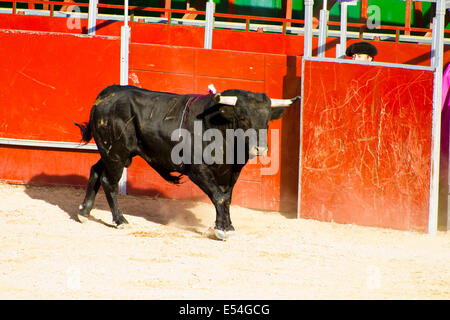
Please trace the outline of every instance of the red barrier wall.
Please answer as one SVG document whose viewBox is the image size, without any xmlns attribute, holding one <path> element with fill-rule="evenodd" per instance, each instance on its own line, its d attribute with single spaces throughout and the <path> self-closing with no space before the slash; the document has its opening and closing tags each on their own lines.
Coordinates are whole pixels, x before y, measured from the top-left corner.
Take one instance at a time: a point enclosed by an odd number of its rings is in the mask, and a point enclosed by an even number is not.
<svg viewBox="0 0 450 320">
<path fill-rule="evenodd" d="M 87 121 L 90 108 L 101 89 L 110 84 L 119 82 L 120 22 L 98 21 L 96 37 L 81 35 L 85 31 L 87 20 L 82 20 L 80 30 L 68 29 L 67 19 L 10 15 L 2 15 L 0 22 L 0 62 L 3 72 L 0 81 L 0 137 L 68 141 L 79 141 L 79 133 L 72 120 Z M 236 88 L 265 92 L 273 98 L 288 98 L 300 94 L 301 58 L 303 51 L 303 37 L 298 36 L 223 30 L 213 30 L 213 50 L 203 50 L 203 28 L 139 23 L 132 23 L 130 55 L 130 83 L 150 89 L 186 93 L 205 93 L 208 83 L 214 83 L 219 91 Z M 278 159 L 280 168 L 276 175 L 261 176 L 260 170 L 270 165 L 251 164 L 246 167 L 235 189 L 233 203 L 254 208 L 295 212 L 297 206 L 299 131 L 300 108 L 297 102 L 281 120 L 271 123 L 271 129 L 278 129 L 280 146 Z M 46 184 L 67 184 L 84 186 L 90 167 L 98 155 L 90 153 L 9 148 L 0 147 L 0 179 Z M 189 182 L 179 187 L 172 186 L 164 181 L 140 159 L 136 159 L 128 171 L 128 191 L 139 194 L 158 194 L 175 198 L 204 198 L 203 194 Z M 402 44 L 376 42 L 379 52 L 376 61 L 428 65 L 429 61 L 429 45 Z M 337 39 L 328 39 L 326 57 L 334 57 Z M 22 32 L 2 29 L 40 30 L 49 32 Z M 446 51 L 444 62 L 450 61 L 450 51 Z M 413 228 L 420 229 L 420 223 L 410 222 Z M 313 50 L 317 49 L 317 39 L 313 38 Z M 74 159 L 78 159 L 77 165 L 73 165 Z M 375 225 L 387 225 L 384 221 Z"/>
<path fill-rule="evenodd" d="M 433 89 L 433 73 L 428 71 L 311 61 L 304 61 L 304 85 L 302 121 L 300 217 L 320 220 L 410 230 L 427 231 L 430 175 L 432 103 Z"/>
<path fill-rule="evenodd" d="M 0 137 L 11 138 L 78 142 L 80 138 L 79 130 L 73 125 L 72 120 L 79 122 L 87 121 L 91 107 L 98 93 L 106 86 L 119 80 L 119 39 L 115 37 L 93 37 L 63 34 L 9 31 L 0 31 L 0 60 L 5 74 L 0 80 Z M 130 84 L 153 90 L 171 91 L 178 93 L 206 93 L 208 84 L 213 83 L 219 91 L 235 88 L 264 92 L 274 98 L 292 97 L 300 94 L 300 82 L 301 62 L 299 58 L 276 55 L 139 44 L 133 43 L 130 48 Z M 298 102 L 288 113 L 284 120 L 271 123 L 271 129 L 277 129 L 279 134 L 275 144 L 282 146 L 274 159 L 280 169 L 274 175 L 261 176 L 260 170 L 272 164 L 250 164 L 244 170 L 234 192 L 233 204 L 262 209 L 295 211 L 298 167 L 298 135 L 288 137 L 287 132 L 298 132 Z M 98 158 L 98 154 L 0 147 L 0 179 L 43 184 L 67 184 L 84 186 L 91 166 Z M 186 183 L 178 187 L 167 183 L 140 159 L 135 159 L 128 171 L 128 191 L 137 194 L 157 194 L 174 198 L 206 199 L 202 192 L 186 179 Z M 285 168 L 293 171 L 285 173 Z"/>
</svg>

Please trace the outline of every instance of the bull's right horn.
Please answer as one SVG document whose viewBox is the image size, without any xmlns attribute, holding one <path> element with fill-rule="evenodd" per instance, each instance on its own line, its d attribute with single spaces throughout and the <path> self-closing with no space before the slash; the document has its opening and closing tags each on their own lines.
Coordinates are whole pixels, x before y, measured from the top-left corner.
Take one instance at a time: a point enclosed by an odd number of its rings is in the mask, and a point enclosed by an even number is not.
<svg viewBox="0 0 450 320">
<path fill-rule="evenodd" d="M 238 98 L 237 96 L 221 96 L 220 94 L 216 94 L 214 98 L 217 104 L 218 103 L 228 105 L 235 106 Z"/>
<path fill-rule="evenodd" d="M 289 106 L 300 99 L 300 96 L 298 96 L 291 99 L 271 99 L 271 106 L 274 107 L 285 107 Z"/>
</svg>

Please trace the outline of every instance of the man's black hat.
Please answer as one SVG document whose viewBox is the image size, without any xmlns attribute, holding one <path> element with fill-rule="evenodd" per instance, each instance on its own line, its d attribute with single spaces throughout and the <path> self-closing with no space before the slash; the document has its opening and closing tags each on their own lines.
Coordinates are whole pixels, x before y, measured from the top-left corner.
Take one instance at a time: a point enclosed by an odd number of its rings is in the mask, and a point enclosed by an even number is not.
<svg viewBox="0 0 450 320">
<path fill-rule="evenodd" d="M 356 42 L 358 43 L 354 43 L 347 48 L 346 51 L 346 55 L 350 57 L 351 57 L 355 54 L 366 54 L 372 57 L 376 56 L 378 52 L 376 47 L 370 43 L 366 42 Z"/>
</svg>

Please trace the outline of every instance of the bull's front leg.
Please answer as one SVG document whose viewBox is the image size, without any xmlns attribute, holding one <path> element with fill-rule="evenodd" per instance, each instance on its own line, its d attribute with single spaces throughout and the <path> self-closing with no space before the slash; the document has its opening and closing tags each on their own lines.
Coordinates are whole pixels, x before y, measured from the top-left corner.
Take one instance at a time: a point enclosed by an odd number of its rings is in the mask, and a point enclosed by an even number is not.
<svg viewBox="0 0 450 320">
<path fill-rule="evenodd" d="M 214 230 L 215 234 L 218 239 L 225 240 L 235 231 L 231 221 L 229 209 L 230 205 L 233 186 L 219 186 L 213 174 L 207 169 L 204 166 L 202 170 L 195 169 L 189 174 L 189 178 L 203 190 L 208 196 L 214 205 L 216 210 L 216 218 Z"/>
<path fill-rule="evenodd" d="M 224 240 L 228 238 L 235 230 L 233 226 L 231 221 L 229 209 L 231 201 L 231 190 L 228 192 L 220 192 L 214 195 L 212 201 L 215 206 L 216 210 L 216 218 L 214 231 L 217 238 Z"/>
</svg>

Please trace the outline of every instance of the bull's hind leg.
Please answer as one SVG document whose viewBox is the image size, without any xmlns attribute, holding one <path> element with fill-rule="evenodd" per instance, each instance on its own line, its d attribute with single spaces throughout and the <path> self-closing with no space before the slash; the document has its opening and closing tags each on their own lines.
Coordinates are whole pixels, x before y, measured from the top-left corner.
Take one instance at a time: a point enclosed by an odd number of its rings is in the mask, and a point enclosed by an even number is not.
<svg viewBox="0 0 450 320">
<path fill-rule="evenodd" d="M 95 164 L 91 167 L 89 179 L 85 197 L 83 203 L 79 206 L 78 221 L 82 222 L 89 216 L 94 204 L 95 198 L 101 184 L 100 182 L 100 178 L 102 175 L 104 170 L 104 166 L 101 159 Z"/>
<path fill-rule="evenodd" d="M 128 222 L 125 218 L 121 213 L 119 209 L 117 198 L 118 187 L 118 183 L 122 175 L 123 170 L 123 166 L 119 167 L 115 165 L 115 168 L 105 168 L 105 173 L 101 176 L 100 181 L 103 188 L 109 205 L 111 210 L 114 223 L 119 227 L 124 224 L 128 224 Z"/>
</svg>

